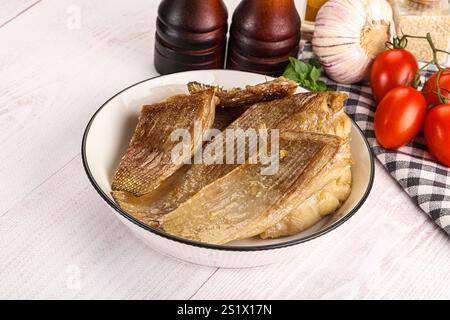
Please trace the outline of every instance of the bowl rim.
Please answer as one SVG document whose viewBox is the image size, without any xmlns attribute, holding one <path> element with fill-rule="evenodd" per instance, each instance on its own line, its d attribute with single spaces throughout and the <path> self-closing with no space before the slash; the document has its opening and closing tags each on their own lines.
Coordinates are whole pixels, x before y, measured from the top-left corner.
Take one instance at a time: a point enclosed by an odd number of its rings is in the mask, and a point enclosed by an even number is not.
<svg viewBox="0 0 450 320">
<path fill-rule="evenodd" d="M 354 207 L 342 218 L 333 224 L 311 235 L 301 238 L 279 243 L 273 244 L 253 246 L 241 246 L 219 245 L 205 243 L 194 241 L 171 235 L 163 231 L 145 224 L 132 216 L 125 211 L 102 190 L 96 181 L 90 169 L 87 157 L 86 146 L 91 126 L 94 122 L 98 114 L 116 97 L 134 87 L 146 82 L 163 77 L 166 75 L 158 75 L 160 76 L 151 77 L 133 84 L 117 93 L 110 98 L 93 114 L 86 127 L 82 138 L 81 151 L 83 166 L 86 174 L 93 187 L 105 202 L 114 210 L 124 218 L 145 230 L 163 238 L 183 244 L 205 249 L 209 249 L 223 251 L 248 252 L 281 249 L 307 242 L 322 236 L 337 228 L 346 222 L 355 215 L 366 201 L 372 189 L 375 175 L 375 166 L 374 155 L 369 143 L 362 130 L 352 118 L 353 123 L 361 135 L 364 141 L 369 154 L 370 168 L 370 175 L 368 185 L 362 197 Z M 232 70 L 218 69 L 211 69 L 209 70 L 199 70 L 199 72 L 211 71 L 216 72 L 230 71 L 241 73 L 253 74 L 255 73 Z M 184 71 L 177 74 L 195 72 L 197 71 Z M 169 73 L 167 76 L 174 75 Z"/>
</svg>

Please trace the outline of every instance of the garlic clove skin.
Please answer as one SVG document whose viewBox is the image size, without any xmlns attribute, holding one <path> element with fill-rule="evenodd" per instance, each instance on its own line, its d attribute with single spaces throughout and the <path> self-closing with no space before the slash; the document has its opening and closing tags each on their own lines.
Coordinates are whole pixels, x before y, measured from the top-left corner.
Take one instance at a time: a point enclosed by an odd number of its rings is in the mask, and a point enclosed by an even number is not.
<svg viewBox="0 0 450 320">
<path fill-rule="evenodd" d="M 385 50 L 387 41 L 391 40 L 395 32 L 392 8 L 386 0 L 328 0 L 320 10 L 316 19 L 313 41 L 313 51 L 320 61 L 329 77 L 338 83 L 351 84 L 369 79 L 370 69 L 373 61 L 378 54 Z"/>
</svg>

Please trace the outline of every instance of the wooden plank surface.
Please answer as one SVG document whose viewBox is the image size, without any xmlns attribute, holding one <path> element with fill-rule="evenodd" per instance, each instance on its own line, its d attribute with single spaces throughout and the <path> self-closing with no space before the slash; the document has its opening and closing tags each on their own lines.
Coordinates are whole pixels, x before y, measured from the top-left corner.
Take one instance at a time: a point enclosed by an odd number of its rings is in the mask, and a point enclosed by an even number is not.
<svg viewBox="0 0 450 320">
<path fill-rule="evenodd" d="M 82 298 L 123 299 L 144 298 L 165 299 L 169 298 L 188 299 L 213 273 L 214 269 L 195 266 L 166 257 L 150 249 L 138 239 L 112 215 L 110 209 L 98 197 L 85 178 L 80 157 L 78 155 L 50 179 L 17 205 L 0 220 L 1 247 L 0 271 L 0 296 L 11 298 Z"/>
<path fill-rule="evenodd" d="M 420 299 L 428 298 L 450 299 L 450 242 L 447 235 L 439 229 L 417 209 L 408 196 L 394 183 L 389 175 L 377 164 L 376 182 L 372 194 L 360 211 L 340 228 L 325 236 L 305 244 L 302 253 L 290 263 L 255 269 L 250 271 L 234 270 L 218 270 L 193 298 L 198 299 L 210 299 L 216 297 L 231 299 L 389 299 L 409 298 Z"/>
<path fill-rule="evenodd" d="M 0 52 L 0 69 L 4 79 L 0 83 L 0 119 L 2 152 L 0 156 L 0 180 L 8 182 L 8 188 L 0 188 L 0 215 L 76 156 L 80 149 L 80 138 L 87 122 L 95 110 L 114 93 L 134 82 L 156 75 L 152 64 L 153 40 L 155 14 L 147 0 L 135 1 L 133 5 L 127 5 L 119 0 L 111 1 L 111 5 L 106 6 L 100 1 L 63 1 L 47 0 L 28 11 L 26 19 L 17 19 L 0 30 L 0 40 L 10 46 Z M 81 29 L 68 29 L 67 22 L 70 17 L 66 10 L 77 5 L 81 11 Z M 12 167 L 22 168 L 20 175 L 13 171 Z"/>
<path fill-rule="evenodd" d="M 0 295 L 8 297 L 136 297 L 159 298 L 170 297 L 189 298 L 215 270 L 180 263 L 162 256 L 145 247 L 129 233 L 127 229 L 112 218 L 111 213 L 89 185 L 79 160 L 81 137 L 89 118 L 100 105 L 116 92 L 130 84 L 156 75 L 152 63 L 154 24 L 156 13 L 153 3 L 143 0 L 126 2 L 119 0 L 110 1 L 106 7 L 103 1 L 76 1 L 46 0 L 26 12 L 26 18 L 16 19 L 0 30 L 0 42 L 9 44 L 8 49 L 0 51 L 0 69 L 6 80 L 0 81 L 0 143 L 2 150 L 0 157 L 0 180 L 8 187 L 0 189 L 0 242 L 2 266 Z M 79 268 L 82 279 L 82 289 L 73 291 L 67 285 L 72 271 L 71 266 Z M 80 9 L 81 27 L 72 29 L 71 14 Z M 58 239 L 65 231 L 64 227 L 70 230 L 70 238 Z M 126 287 L 123 291 L 109 284 L 122 282 Z M 94 221 L 104 216 L 109 218 L 99 224 Z M 72 219 L 87 229 L 78 230 Z M 99 277 L 109 273 L 112 277 L 106 276 L 103 285 Z"/>
<path fill-rule="evenodd" d="M 27 11 L 34 7 L 34 6 L 38 4 L 43 0 L 2 0 L 0 7 L 0 28 L 11 22 L 15 19 L 22 15 Z"/>
<path fill-rule="evenodd" d="M 44 0 L 20 14 L 32 1 L 6 1 L 0 3 L 0 23 L 15 17 L 0 29 L 0 43 L 5 44 L 0 53 L 0 173 L 0 298 L 180 298 L 184 299 L 221 298 L 450 298 L 450 240 L 418 209 L 378 164 L 374 189 L 367 203 L 355 217 L 331 234 L 303 245 L 303 252 L 290 263 L 246 270 L 225 270 L 191 265 L 159 254 L 144 245 L 113 217 L 108 207 L 95 193 L 84 174 L 79 154 L 82 133 L 89 118 L 100 105 L 119 90 L 143 79 L 156 75 L 152 62 L 154 26 L 158 1 L 138 0 L 109 0 L 107 6 L 103 0 Z M 238 1 L 226 1 L 231 12 Z"/>
</svg>

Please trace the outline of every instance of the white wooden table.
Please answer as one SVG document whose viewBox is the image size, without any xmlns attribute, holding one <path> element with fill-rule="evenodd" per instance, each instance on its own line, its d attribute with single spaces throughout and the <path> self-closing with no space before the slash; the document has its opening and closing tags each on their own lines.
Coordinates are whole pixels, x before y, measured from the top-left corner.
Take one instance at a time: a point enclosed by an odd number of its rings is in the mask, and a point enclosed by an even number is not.
<svg viewBox="0 0 450 320">
<path fill-rule="evenodd" d="M 378 163 L 373 193 L 358 214 L 332 233 L 303 245 L 303 252 L 289 263 L 245 270 L 227 270 L 191 265 L 159 254 L 136 239 L 114 216 L 90 185 L 83 170 L 80 155 L 81 137 L 86 124 L 96 109 L 113 94 L 130 84 L 157 75 L 153 65 L 153 41 L 158 0 L 1 0 L 0 8 L 0 298 L 93 298 L 214 299 L 365 298 L 450 298 L 450 240 L 414 204 Z M 227 0 L 231 12 L 238 0 Z"/>
</svg>

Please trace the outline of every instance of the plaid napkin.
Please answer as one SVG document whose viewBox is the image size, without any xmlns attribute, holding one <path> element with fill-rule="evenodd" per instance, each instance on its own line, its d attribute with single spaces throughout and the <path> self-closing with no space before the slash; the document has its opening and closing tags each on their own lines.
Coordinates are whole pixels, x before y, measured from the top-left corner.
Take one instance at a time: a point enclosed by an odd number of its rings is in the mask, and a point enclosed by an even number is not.
<svg viewBox="0 0 450 320">
<path fill-rule="evenodd" d="M 423 136 L 418 137 L 408 145 L 398 150 L 386 150 L 379 145 L 375 138 L 373 121 L 374 117 L 375 103 L 373 99 L 370 86 L 364 85 L 341 85 L 329 79 L 322 79 L 334 90 L 349 92 L 349 97 L 346 108 L 347 112 L 363 131 L 370 144 L 375 155 L 392 176 L 403 188 L 408 195 L 417 203 L 419 207 L 433 219 L 437 225 L 443 229 L 450 235 L 450 170 L 444 166 L 438 164 L 428 152 Z M 311 43 L 306 43 L 300 59 L 308 59 L 313 57 Z M 434 71 L 430 69 L 425 72 L 426 77 L 431 75 Z"/>
</svg>

